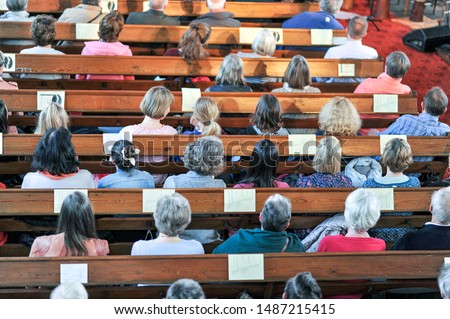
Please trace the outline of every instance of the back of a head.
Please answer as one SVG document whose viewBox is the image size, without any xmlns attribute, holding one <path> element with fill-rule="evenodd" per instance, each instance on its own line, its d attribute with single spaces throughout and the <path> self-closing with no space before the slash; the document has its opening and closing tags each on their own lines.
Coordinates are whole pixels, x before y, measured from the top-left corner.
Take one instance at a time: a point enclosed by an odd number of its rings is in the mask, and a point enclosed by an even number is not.
<svg viewBox="0 0 450 319">
<path fill-rule="evenodd" d="M 218 176 L 224 171 L 224 150 L 222 141 L 218 137 L 210 135 L 202 137 L 187 145 L 184 152 L 184 166 L 189 170 L 203 176 Z"/>
<path fill-rule="evenodd" d="M 148 90 L 140 104 L 140 108 L 143 113 L 147 116 L 154 119 L 160 119 L 164 117 L 167 110 L 172 105 L 174 101 L 174 97 L 172 93 L 166 88 L 162 86 L 156 86 Z"/>
<path fill-rule="evenodd" d="M 444 263 L 440 268 L 438 279 L 438 284 L 442 298 L 446 299 L 450 299 L 450 264 L 446 263 Z"/>
<path fill-rule="evenodd" d="M 295 55 L 291 60 L 284 74 L 284 81 L 288 84 L 290 88 L 298 89 L 302 89 L 306 86 L 311 85 L 311 80 L 309 68 L 307 61 L 303 56 L 299 55 Z"/>
<path fill-rule="evenodd" d="M 163 10 L 166 6 L 168 2 L 168 0 L 149 0 L 149 7 L 150 9 L 159 10 Z"/>
<path fill-rule="evenodd" d="M 220 10 L 224 9 L 226 1 L 227 0 L 207 0 L 207 5 L 210 10 Z"/>
<path fill-rule="evenodd" d="M 182 233 L 191 222 L 191 209 L 188 200 L 183 196 L 177 193 L 172 193 L 174 194 L 164 196 L 159 199 L 153 216 L 155 221 L 155 225 L 159 232 L 171 237 L 175 237 Z"/>
<path fill-rule="evenodd" d="M 70 119 L 69 116 L 63 107 L 62 107 L 57 103 L 51 102 L 45 109 L 40 112 L 35 132 L 35 134 L 44 134 L 48 129 L 53 128 L 58 128 L 62 127 L 67 129 L 69 124 Z"/>
<path fill-rule="evenodd" d="M 287 299 L 322 299 L 322 294 L 321 289 L 315 279 L 310 272 L 302 272 L 291 278 L 287 281 L 285 286 L 283 298 Z"/>
<path fill-rule="evenodd" d="M 205 58 L 209 56 L 209 52 L 205 48 L 207 42 L 209 38 L 211 33 L 211 29 L 209 25 L 205 23 L 199 22 L 193 22 L 189 23 L 189 26 L 183 34 L 180 40 L 178 47 L 181 52 L 181 56 L 189 63 L 193 61 Z"/>
<path fill-rule="evenodd" d="M 120 169 L 124 171 L 129 171 L 135 167 L 136 159 L 137 155 L 139 154 L 139 150 L 135 146 L 135 145 L 127 140 L 117 140 L 113 145 L 111 151 L 111 156 L 113 160 L 115 165 Z"/>
<path fill-rule="evenodd" d="M 450 186 L 443 188 L 438 191 L 434 192 L 432 196 L 431 203 L 432 208 L 431 211 L 434 219 L 435 219 L 443 225 L 450 225 Z M 450 294 L 448 297 L 450 298 Z"/>
<path fill-rule="evenodd" d="M 276 47 L 276 41 L 274 36 L 272 32 L 268 30 L 264 29 L 259 32 L 254 39 L 252 43 L 252 50 L 257 54 L 263 56 L 271 56 L 275 53 Z"/>
<path fill-rule="evenodd" d="M 256 144 L 251 155 L 251 160 L 247 172 L 245 179 L 240 183 L 253 183 L 254 187 L 258 187 L 269 188 L 274 187 L 274 181 L 276 178 L 276 171 L 278 164 L 279 157 L 277 148 L 273 142 L 267 139 L 265 139 L 256 143 Z"/>
<path fill-rule="evenodd" d="M 221 128 L 217 121 L 220 115 L 220 113 L 216 102 L 213 98 L 209 97 L 200 97 L 197 101 L 193 109 L 193 116 L 200 122 L 204 125 L 204 127 L 201 133 L 204 136 L 214 135 L 217 136 L 221 135 Z"/>
<path fill-rule="evenodd" d="M 362 39 L 366 34 L 368 27 L 368 23 L 366 18 L 361 16 L 354 16 L 354 17 L 350 19 L 348 26 L 348 35 L 353 39 Z"/>
<path fill-rule="evenodd" d="M 84 240 L 91 238 L 97 238 L 94 213 L 89 198 L 81 192 L 76 191 L 68 195 L 64 200 L 62 204 L 56 232 L 59 233 L 64 233 L 64 243 L 68 255 L 80 256 L 89 254 L 86 247 L 85 248 Z"/>
<path fill-rule="evenodd" d="M 379 202 L 375 194 L 371 190 L 359 188 L 351 193 L 346 197 L 344 216 L 348 227 L 358 232 L 364 232 L 375 226 L 380 217 L 380 211 Z"/>
<path fill-rule="evenodd" d="M 346 136 L 355 136 L 361 127 L 361 119 L 359 114 L 353 104 L 346 97 L 334 97 L 322 108 L 319 114 L 319 128 L 323 131 L 325 135 Z"/>
<path fill-rule="evenodd" d="M 238 55 L 234 54 L 228 54 L 224 59 L 222 63 L 218 73 L 216 77 L 217 84 L 241 85 L 245 85 L 245 79 L 243 73 L 244 73 L 243 68 L 243 61 Z"/>
<path fill-rule="evenodd" d="M 389 168 L 391 172 L 396 173 L 401 173 L 406 170 L 413 161 L 411 149 L 409 144 L 406 140 L 399 138 L 393 138 L 386 143 L 383 153 L 381 157 L 381 164 Z"/>
<path fill-rule="evenodd" d="M 446 112 L 448 104 L 448 98 L 444 91 L 439 87 L 436 86 L 431 89 L 425 94 L 423 103 L 425 111 L 429 114 L 433 116 L 440 116 Z"/>
<path fill-rule="evenodd" d="M 281 126 L 282 120 L 282 115 L 283 115 L 280 103 L 278 99 L 275 95 L 269 94 L 262 94 L 257 104 L 255 112 L 252 117 L 251 123 L 259 129 L 264 133 L 276 133 Z"/>
<path fill-rule="evenodd" d="M 88 299 L 88 294 L 83 284 L 82 284 L 78 282 L 64 282 L 59 285 L 54 289 L 52 291 L 50 295 L 50 299 Z"/>
<path fill-rule="evenodd" d="M 47 172 L 52 175 L 56 175 L 60 176 L 66 174 L 77 173 L 79 169 L 79 163 L 76 157 L 74 146 L 71 140 L 71 132 L 66 128 L 61 127 L 56 129 L 54 128 L 47 130 L 40 140 L 34 152 L 31 167 L 34 170 L 43 172 Z"/>
<path fill-rule="evenodd" d="M 20 11 L 25 11 L 27 8 L 28 0 L 7 0 L 6 3 L 7 8 L 11 11 L 15 12 Z"/>
<path fill-rule="evenodd" d="M 333 14 L 337 13 L 340 9 L 343 3 L 343 0 L 320 0 L 320 7 L 322 11 L 326 11 L 332 14 Z"/>
<path fill-rule="evenodd" d="M 261 224 L 263 229 L 267 231 L 280 232 L 284 231 L 289 224 L 291 216 L 291 203 L 289 199 L 280 195 L 281 194 L 276 194 L 269 197 L 266 201 L 261 213 L 262 217 Z"/>
<path fill-rule="evenodd" d="M 202 288 L 199 283 L 191 279 L 179 279 L 172 284 L 169 288 L 166 295 L 166 299 L 205 299 L 205 295 Z"/>
<path fill-rule="evenodd" d="M 124 23 L 124 17 L 118 10 L 113 10 L 105 16 L 100 22 L 98 35 L 100 39 L 105 42 L 117 42 L 119 35 L 122 30 Z"/>
<path fill-rule="evenodd" d="M 386 73 L 393 78 L 401 78 L 406 74 L 410 67 L 410 61 L 406 54 L 400 51 L 394 51 L 387 56 L 386 61 Z"/>
<path fill-rule="evenodd" d="M 41 46 L 46 46 L 52 44 L 53 41 L 56 35 L 56 31 L 55 27 L 56 19 L 51 16 L 47 15 L 38 15 L 32 22 L 30 30 L 32 38 L 36 45 Z"/>
<path fill-rule="evenodd" d="M 321 139 L 317 147 L 316 153 L 313 159 L 312 166 L 318 172 L 323 173 L 338 174 L 341 170 L 341 165 L 342 151 L 341 146 L 339 141 L 336 137 L 332 136 L 328 136 Z"/>
<path fill-rule="evenodd" d="M 0 99 L 0 133 L 5 134 L 9 133 L 8 132 L 8 111 L 6 105 L 3 100 Z"/>
<path fill-rule="evenodd" d="M 4 67 L 6 60 L 4 53 L 1 50 L 0 53 L 0 68 L 3 67 Z M 0 75 L 2 74 L 0 69 Z"/>
<path fill-rule="evenodd" d="M 98 6 L 99 2 L 98 0 L 81 0 L 81 4 L 89 5 Z"/>
</svg>

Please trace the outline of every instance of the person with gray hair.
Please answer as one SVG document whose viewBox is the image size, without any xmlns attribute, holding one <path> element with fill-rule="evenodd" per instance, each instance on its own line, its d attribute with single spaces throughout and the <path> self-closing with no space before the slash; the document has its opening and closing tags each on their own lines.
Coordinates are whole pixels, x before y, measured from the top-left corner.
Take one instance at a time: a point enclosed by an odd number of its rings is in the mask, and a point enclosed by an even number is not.
<svg viewBox="0 0 450 319">
<path fill-rule="evenodd" d="M 126 24 L 151 25 L 180 25 L 180 22 L 178 18 L 165 15 L 164 10 L 168 3 L 168 0 L 149 0 L 149 10 L 142 12 L 130 12 L 126 21 Z"/>
<path fill-rule="evenodd" d="M 213 27 L 241 27 L 241 22 L 234 18 L 234 14 L 225 10 L 226 4 L 226 0 L 207 0 L 206 4 L 210 12 L 207 13 L 196 18 L 194 21 L 206 23 Z"/>
<path fill-rule="evenodd" d="M 140 240 L 134 243 L 131 251 L 131 255 L 174 255 L 197 254 L 204 254 L 204 250 L 202 245 L 198 241 L 181 239 L 179 236 L 191 222 L 191 209 L 188 200 L 183 196 L 177 193 L 164 196 L 159 199 L 157 203 L 156 209 L 153 215 L 155 221 L 155 225 L 159 233 L 157 238 L 153 240 Z"/>
<path fill-rule="evenodd" d="M 406 74 L 410 67 L 410 61 L 407 55 L 401 51 L 394 51 L 386 57 L 385 72 L 381 73 L 377 78 L 368 78 L 361 82 L 355 90 L 354 93 L 362 93 L 385 94 L 407 94 L 411 93 L 411 88 L 407 85 L 401 83 L 403 76 Z"/>
<path fill-rule="evenodd" d="M 66 282 L 62 283 L 59 285 L 54 289 L 52 291 L 50 295 L 50 299 L 88 299 L 88 294 L 83 284 L 82 283 L 70 281 L 71 282 Z"/>
<path fill-rule="evenodd" d="M 166 295 L 166 299 L 205 299 L 205 295 L 202 288 L 198 282 L 194 280 L 190 279 L 179 279 L 172 284 L 169 288 Z"/>
<path fill-rule="evenodd" d="M 81 0 L 80 4 L 72 8 L 68 8 L 64 10 L 60 17 L 58 18 L 58 22 L 75 23 L 99 23 L 107 13 L 103 13 L 100 4 L 100 0 Z"/>
<path fill-rule="evenodd" d="M 302 272 L 289 279 L 286 283 L 283 295 L 283 299 L 322 299 L 322 294 L 321 289 L 316 280 L 310 272 Z"/>
<path fill-rule="evenodd" d="M 10 10 L 6 12 L 2 15 L 0 15 L 0 21 L 29 21 L 34 19 L 34 17 L 29 17 L 29 13 L 26 11 L 27 9 L 28 0 L 6 0 L 6 7 Z"/>
<path fill-rule="evenodd" d="M 426 223 L 421 229 L 413 231 L 407 233 L 395 243 L 393 250 L 450 250 L 450 186 L 449 186 L 434 192 L 431 198 L 430 210 L 431 214 L 431 221 Z"/>
<path fill-rule="evenodd" d="M 261 224 L 261 228 L 249 229 L 241 229 L 234 235 L 213 250 L 213 254 L 230 254 L 253 253 L 266 253 L 289 252 L 305 252 L 300 239 L 294 234 L 285 232 L 289 225 L 291 217 L 291 203 L 289 199 L 278 194 L 271 196 L 267 199 L 259 216 Z"/>
<path fill-rule="evenodd" d="M 450 299 L 450 264 L 446 263 L 444 263 L 440 268 L 440 270 L 438 280 L 438 284 L 439 288 L 442 298 L 446 299 Z"/>
<path fill-rule="evenodd" d="M 321 241 L 318 248 L 318 252 L 351 252 L 374 251 L 383 251 L 387 248 L 384 240 L 376 238 L 371 238 L 367 230 L 375 226 L 380 217 L 380 209 L 378 200 L 376 196 L 371 190 L 363 189 L 357 189 L 348 195 L 345 204 L 344 217 L 348 227 L 346 235 L 325 236 Z"/>
</svg>

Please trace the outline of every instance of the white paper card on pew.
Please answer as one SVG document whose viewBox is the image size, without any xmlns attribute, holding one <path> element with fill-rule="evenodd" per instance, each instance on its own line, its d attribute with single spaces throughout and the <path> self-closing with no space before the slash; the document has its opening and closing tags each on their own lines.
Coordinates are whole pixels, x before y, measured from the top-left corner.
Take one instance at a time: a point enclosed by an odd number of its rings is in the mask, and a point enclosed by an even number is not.
<svg viewBox="0 0 450 319">
<path fill-rule="evenodd" d="M 283 37 L 283 29 L 281 28 L 257 28 L 245 27 L 243 28 L 239 28 L 239 43 L 242 44 L 252 44 L 256 36 L 259 32 L 263 30 L 267 30 L 271 32 L 274 36 L 277 45 L 282 45 L 284 40 Z"/>
<path fill-rule="evenodd" d="M 63 109 L 65 106 L 65 91 L 37 91 L 37 110 L 41 111 L 45 109 L 49 106 L 50 103 L 58 103 Z"/>
<path fill-rule="evenodd" d="M 256 212 L 256 189 L 225 189 L 224 192 L 224 212 Z"/>
<path fill-rule="evenodd" d="M 345 64 L 338 64 L 338 76 L 341 77 L 354 77 L 355 75 L 355 66 L 356 65 L 347 63 Z"/>
<path fill-rule="evenodd" d="M 88 190 L 86 189 L 55 189 L 54 192 L 54 213 L 60 213 L 63 202 L 66 197 L 71 194 L 77 191 L 82 193 L 87 196 L 88 196 Z"/>
<path fill-rule="evenodd" d="M 445 265 L 446 264 L 450 264 L 450 257 L 445 257 L 444 260 Z"/>
<path fill-rule="evenodd" d="M 149 4 L 149 2 L 147 1 L 143 1 L 143 12 L 144 12 L 150 9 Z"/>
<path fill-rule="evenodd" d="M 405 135 L 380 135 L 380 154 L 383 154 L 386 144 L 392 139 L 396 138 L 400 138 L 405 140 L 406 142 L 407 140 L 407 136 Z"/>
<path fill-rule="evenodd" d="M 16 55 L 11 53 L 4 53 L 5 60 L 4 63 L 4 67 L 3 72 L 15 72 L 16 70 Z"/>
<path fill-rule="evenodd" d="M 288 137 L 289 154 L 292 155 L 298 154 L 307 155 L 315 155 L 317 147 L 316 144 L 316 134 L 289 134 Z"/>
<path fill-rule="evenodd" d="M 195 105 L 197 101 L 201 96 L 201 89 L 197 88 L 182 88 L 182 111 L 185 112 L 192 112 Z"/>
<path fill-rule="evenodd" d="M 228 257 L 228 280 L 264 280 L 264 254 L 229 254 Z"/>
<path fill-rule="evenodd" d="M 6 5 L 7 0 L 0 0 L 0 11 L 8 11 L 8 9 Z"/>
<path fill-rule="evenodd" d="M 398 111 L 398 95 L 394 94 L 374 94 L 373 97 L 373 111 L 376 113 L 397 113 Z"/>
<path fill-rule="evenodd" d="M 105 155 L 111 155 L 111 152 L 112 148 L 116 141 L 121 140 L 127 140 L 132 143 L 132 134 L 129 132 L 125 132 L 124 134 L 116 133 L 106 133 L 102 134 L 103 142 L 103 151 Z M 132 159 L 134 161 L 133 165 L 135 165 L 135 160 L 136 159 L 132 158 L 130 159 L 133 163 Z"/>
<path fill-rule="evenodd" d="M 60 264 L 60 283 L 69 282 L 89 283 L 88 282 L 88 264 Z"/>
<path fill-rule="evenodd" d="M 171 195 L 175 193 L 175 189 L 143 189 L 143 195 L 142 199 L 143 207 L 143 212 L 146 213 L 154 213 L 156 209 L 157 203 L 160 198 L 167 195 Z"/>
<path fill-rule="evenodd" d="M 98 40 L 99 36 L 98 35 L 99 28 L 99 24 L 95 23 L 76 23 L 76 40 Z"/>
<path fill-rule="evenodd" d="M 102 0 L 101 3 L 102 12 L 105 13 L 109 13 L 109 12 L 114 10 L 118 10 L 118 0 Z"/>
<path fill-rule="evenodd" d="M 388 210 L 394 210 L 394 189 L 392 188 L 369 188 L 376 196 L 379 201 L 380 209 L 381 210 L 383 211 Z"/>
<path fill-rule="evenodd" d="M 311 45 L 333 45 L 333 30 L 329 29 L 311 29 Z"/>
<path fill-rule="evenodd" d="M 0 155 L 4 154 L 3 153 L 3 133 L 0 133 Z"/>
</svg>

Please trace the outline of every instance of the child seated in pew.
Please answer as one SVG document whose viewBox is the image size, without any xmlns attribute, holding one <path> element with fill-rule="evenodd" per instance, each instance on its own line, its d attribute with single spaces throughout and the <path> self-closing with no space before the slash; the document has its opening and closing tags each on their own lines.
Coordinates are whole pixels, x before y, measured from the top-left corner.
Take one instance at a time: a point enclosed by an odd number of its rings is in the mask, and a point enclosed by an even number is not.
<svg viewBox="0 0 450 319">
<path fill-rule="evenodd" d="M 43 110 L 39 114 L 37 124 L 35 129 L 34 134 L 38 134 L 43 135 L 48 129 L 53 128 L 57 129 L 61 127 L 68 128 L 70 120 L 69 116 L 63 107 L 61 107 L 58 103 L 52 102 Z"/>
<path fill-rule="evenodd" d="M 29 257 L 47 257 L 70 256 L 105 256 L 110 252 L 107 240 L 98 239 L 95 224 L 95 219 L 91 203 L 88 197 L 80 192 L 76 191 L 65 198 L 62 204 L 55 235 L 43 236 L 37 237 L 33 242 Z"/>
<path fill-rule="evenodd" d="M 194 127 L 194 131 L 186 131 L 182 134 L 189 135 L 199 135 L 206 136 L 210 135 L 219 136 L 222 134 L 222 130 L 220 126 L 217 122 L 220 114 L 216 101 L 210 97 L 200 97 L 197 101 L 193 108 L 193 113 L 191 117 L 190 122 Z"/>
<path fill-rule="evenodd" d="M 160 123 L 167 116 L 170 111 L 170 108 L 174 101 L 174 96 L 169 90 L 161 86 L 156 86 L 148 90 L 140 104 L 140 108 L 145 116 L 144 120 L 139 124 L 127 126 L 123 128 L 119 132 L 122 136 L 126 134 L 137 135 L 175 135 L 179 133 L 175 128 Z M 168 156 L 138 156 L 138 162 L 162 162 L 168 160 Z M 166 174 L 153 174 L 155 184 L 162 184 L 167 177 Z"/>
</svg>

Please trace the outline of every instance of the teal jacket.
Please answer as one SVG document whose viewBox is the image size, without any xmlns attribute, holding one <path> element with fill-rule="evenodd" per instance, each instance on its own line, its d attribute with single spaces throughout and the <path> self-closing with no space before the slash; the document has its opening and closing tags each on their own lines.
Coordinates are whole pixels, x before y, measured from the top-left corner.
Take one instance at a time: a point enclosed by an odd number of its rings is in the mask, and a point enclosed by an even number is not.
<svg viewBox="0 0 450 319">
<path fill-rule="evenodd" d="M 228 254 L 251 253 L 274 253 L 281 252 L 286 243 L 286 239 L 289 238 L 289 243 L 285 251 L 286 252 L 304 252 L 304 249 L 300 239 L 294 234 L 287 233 L 286 231 L 280 232 L 275 232 L 258 229 L 240 229 L 236 234 L 228 239 L 213 250 L 213 254 Z"/>
</svg>

